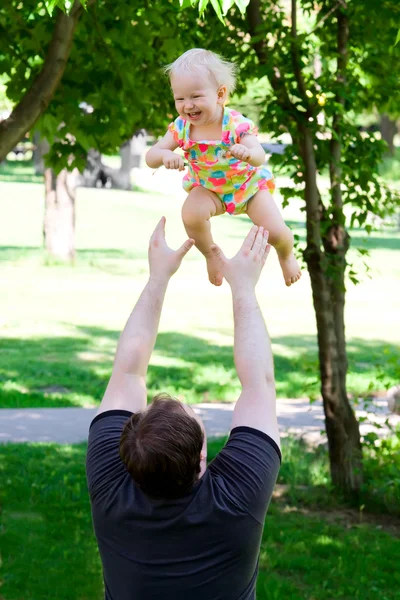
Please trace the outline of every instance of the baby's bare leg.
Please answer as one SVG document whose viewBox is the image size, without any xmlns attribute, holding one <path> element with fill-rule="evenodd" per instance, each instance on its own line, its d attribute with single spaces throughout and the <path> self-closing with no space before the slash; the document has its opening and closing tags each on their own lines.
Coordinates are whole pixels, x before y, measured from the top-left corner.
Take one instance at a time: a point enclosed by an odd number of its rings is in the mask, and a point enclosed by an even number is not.
<svg viewBox="0 0 400 600">
<path fill-rule="evenodd" d="M 269 231 L 269 243 L 276 249 L 282 270 L 286 285 L 289 286 L 296 282 L 301 276 L 300 268 L 293 252 L 293 235 L 290 229 L 286 225 L 278 208 L 276 205 L 272 196 L 267 190 L 260 190 L 249 202 L 247 208 L 247 214 L 255 225 L 262 226 Z"/>
<path fill-rule="evenodd" d="M 190 238 L 194 238 L 196 246 L 206 258 L 207 262 L 207 266 L 210 282 L 219 287 L 224 279 L 218 269 L 218 264 L 215 256 L 210 249 L 214 242 L 211 233 L 210 218 L 224 212 L 222 204 L 216 194 L 200 186 L 191 190 L 182 208 L 182 217 L 185 228 Z"/>
</svg>

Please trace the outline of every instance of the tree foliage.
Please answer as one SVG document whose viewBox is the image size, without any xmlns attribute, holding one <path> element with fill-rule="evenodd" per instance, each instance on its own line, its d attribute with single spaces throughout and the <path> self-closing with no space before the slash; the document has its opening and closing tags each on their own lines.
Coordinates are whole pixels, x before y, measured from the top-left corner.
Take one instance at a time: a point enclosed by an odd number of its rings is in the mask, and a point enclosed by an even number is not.
<svg viewBox="0 0 400 600">
<path fill-rule="evenodd" d="M 53 25 L 51 38 L 46 46 L 45 56 L 42 57 L 43 49 L 34 53 L 35 45 L 28 47 L 29 51 L 27 55 L 22 54 L 21 50 L 25 42 L 32 43 L 32 39 L 24 40 L 25 35 L 32 35 L 33 24 L 47 14 L 44 4 L 26 3 L 9 0 L 0 7 L 0 76 L 6 76 L 10 81 L 7 85 L 10 91 L 9 99 L 13 100 L 13 94 L 21 96 L 10 116 L 0 122 L 0 160 L 4 159 L 7 154 L 29 130 L 46 109 L 63 75 L 67 62 L 76 26 L 83 9 L 79 0 L 73 0 L 68 15 L 57 9 Z M 20 89 L 13 87 L 14 80 L 19 84 Z M 43 32 L 39 30 L 39 38 L 42 38 Z M 25 73 L 24 80 L 20 74 Z M 37 68 L 39 62 L 41 68 Z"/>
<path fill-rule="evenodd" d="M 290 134 L 293 142 L 283 157 L 277 156 L 272 159 L 282 171 L 290 176 L 295 187 L 281 189 L 287 203 L 294 195 L 304 200 L 305 178 L 305 167 L 298 145 L 298 124 L 302 123 L 310 129 L 313 136 L 317 170 L 320 176 L 327 174 L 332 159 L 330 142 L 339 135 L 342 146 L 340 165 L 343 202 L 350 210 L 346 212 L 349 224 L 368 225 L 371 215 L 383 217 L 396 207 L 398 198 L 379 177 L 378 169 L 386 145 L 374 135 L 360 131 L 357 125 L 357 116 L 370 106 L 392 102 L 400 104 L 400 48 L 391 45 L 400 17 L 400 5 L 395 1 L 368 0 L 362 3 L 350 2 L 346 5 L 346 17 L 349 22 L 349 36 L 346 63 L 343 74 L 338 80 L 337 73 L 337 14 L 343 10 L 342 3 L 327 0 L 317 3 L 306 0 L 299 2 L 297 30 L 293 36 L 293 20 L 285 2 L 259 1 L 261 19 L 255 28 L 249 25 L 249 16 L 231 12 L 229 18 L 236 31 L 252 33 L 249 42 L 237 47 L 233 59 L 239 62 L 247 77 L 267 78 L 271 85 L 269 95 L 259 99 L 261 128 L 277 139 L 285 132 Z M 330 225 L 332 187 L 328 190 L 321 188 L 326 226 Z M 341 118 L 340 132 L 335 131 L 335 120 L 339 114 Z"/>
<path fill-rule="evenodd" d="M 344 317 L 346 276 L 357 282 L 357 274 L 346 259 L 351 240 L 348 230 L 354 223 L 368 231 L 372 228 L 372 217 L 384 217 L 395 209 L 399 197 L 379 178 L 378 169 L 386 144 L 371 134 L 361 132 L 357 126 L 356 116 L 374 104 L 383 104 L 389 100 L 388 90 L 378 82 L 382 68 L 395 91 L 398 87 L 399 61 L 399 46 L 393 46 L 400 15 L 400 5 L 394 0 L 367 0 L 363 3 L 347 0 L 251 0 L 244 15 L 232 9 L 227 14 L 227 38 L 241 39 L 229 57 L 237 62 L 245 79 L 267 79 L 269 83 L 267 93 L 259 102 L 261 127 L 277 139 L 284 133 L 289 135 L 292 142 L 287 148 L 285 154 L 274 159 L 277 169 L 290 176 L 291 185 L 280 190 L 287 204 L 294 196 L 304 201 L 307 234 L 304 255 L 310 276 L 318 333 L 320 377 L 333 482 L 347 495 L 356 500 L 362 481 L 362 462 L 359 427 L 346 392 L 347 360 Z M 330 186 L 323 183 L 328 173 Z"/>
<path fill-rule="evenodd" d="M 50 16 L 51 16 L 56 8 L 58 8 L 64 12 L 68 14 L 72 8 L 73 2 L 70 0 L 43 0 L 43 2 L 38 4 L 38 8 L 44 7 L 47 11 Z M 82 6 L 86 7 L 88 3 L 88 0 L 79 0 Z M 93 3 L 93 0 L 89 0 L 89 4 Z"/>
<path fill-rule="evenodd" d="M 111 5 L 103 0 L 89 4 L 80 16 L 66 70 L 49 106 L 35 125 L 52 145 L 47 162 L 59 172 L 64 166 L 84 168 L 88 149 L 94 148 L 103 153 L 115 153 L 126 139 L 130 138 L 136 130 L 142 127 L 159 134 L 173 117 L 173 104 L 168 82 L 161 69 L 190 47 L 213 45 L 226 54 L 232 54 L 233 41 L 227 41 L 224 27 L 213 13 L 206 22 L 200 21 L 197 12 L 180 11 L 179 1 L 167 0 L 147 8 L 138 0 L 127 3 L 121 0 Z M 47 49 L 53 33 L 57 9 L 52 16 L 42 6 L 39 10 L 35 0 L 26 0 L 22 4 L 15 0 L 8 0 L 8 5 L 0 10 L 0 25 L 7 35 L 0 43 L 0 70 L 7 78 L 7 96 L 17 106 L 43 68 Z"/>
<path fill-rule="evenodd" d="M 200 16 L 203 16 L 208 4 L 210 3 L 221 22 L 224 22 L 224 17 L 233 6 L 237 6 L 243 15 L 248 5 L 250 0 L 179 0 L 180 4 L 183 9 L 190 7 L 198 6 Z"/>
</svg>

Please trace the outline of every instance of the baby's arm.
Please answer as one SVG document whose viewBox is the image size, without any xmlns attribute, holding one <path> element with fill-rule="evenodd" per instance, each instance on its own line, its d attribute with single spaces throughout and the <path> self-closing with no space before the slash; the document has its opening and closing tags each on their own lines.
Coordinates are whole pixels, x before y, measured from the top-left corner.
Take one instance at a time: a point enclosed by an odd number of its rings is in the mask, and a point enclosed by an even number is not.
<svg viewBox="0 0 400 600">
<path fill-rule="evenodd" d="M 241 137 L 241 144 L 234 144 L 229 150 L 230 154 L 236 158 L 245 162 L 255 167 L 260 166 L 265 163 L 265 153 L 261 145 L 255 136 L 248 134 Z"/>
<path fill-rule="evenodd" d="M 180 155 L 175 153 L 174 151 L 178 146 L 171 132 L 168 130 L 164 137 L 153 146 L 147 153 L 145 159 L 147 165 L 151 168 L 157 168 L 163 165 L 168 169 L 177 169 L 181 172 L 185 167 L 183 159 Z"/>
</svg>

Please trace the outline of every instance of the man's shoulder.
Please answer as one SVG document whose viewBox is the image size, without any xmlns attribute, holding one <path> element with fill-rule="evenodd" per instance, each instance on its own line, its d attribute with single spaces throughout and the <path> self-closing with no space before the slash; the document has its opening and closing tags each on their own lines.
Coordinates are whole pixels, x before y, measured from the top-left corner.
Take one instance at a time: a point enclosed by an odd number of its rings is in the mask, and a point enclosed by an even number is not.
<svg viewBox="0 0 400 600">
<path fill-rule="evenodd" d="M 235 426 L 231 431 L 227 442 L 225 448 L 228 446 L 237 449 L 243 446 L 250 445 L 254 447 L 256 445 L 262 451 L 266 451 L 269 453 L 276 454 L 280 462 L 282 461 L 282 457 L 280 448 L 273 438 L 264 432 L 253 427 L 245 426 Z"/>
<path fill-rule="evenodd" d="M 210 464 L 208 468 L 215 482 L 241 511 L 251 514 L 259 523 L 263 522 L 278 474 L 281 462 L 281 453 L 278 445 L 270 436 L 263 432 L 254 428 L 245 426 L 240 426 L 232 429 L 228 441 Z"/>
<path fill-rule="evenodd" d="M 118 479 L 123 480 L 128 474 L 119 454 L 119 445 L 121 435 L 124 425 L 133 413 L 129 411 L 118 409 L 101 412 L 92 420 L 89 428 L 88 445 L 86 460 L 86 473 L 90 495 L 92 500 L 106 492 L 107 488 L 111 481 L 115 484 Z"/>
<path fill-rule="evenodd" d="M 89 429 L 89 435 L 95 425 L 96 425 L 95 430 L 101 429 L 104 427 L 109 427 L 110 425 L 114 425 L 120 426 L 121 423 L 124 424 L 128 418 L 132 416 L 133 413 L 131 411 L 120 409 L 111 409 L 98 413 L 93 419 L 90 424 Z"/>
</svg>

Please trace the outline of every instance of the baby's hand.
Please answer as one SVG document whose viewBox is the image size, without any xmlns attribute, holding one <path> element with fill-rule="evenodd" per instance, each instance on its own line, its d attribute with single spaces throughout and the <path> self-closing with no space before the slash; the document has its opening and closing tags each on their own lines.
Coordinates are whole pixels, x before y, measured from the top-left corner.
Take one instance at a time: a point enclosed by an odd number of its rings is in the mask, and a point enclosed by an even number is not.
<svg viewBox="0 0 400 600">
<path fill-rule="evenodd" d="M 228 152 L 227 155 L 231 155 L 239 160 L 241 160 L 247 162 L 251 159 L 251 151 L 249 148 L 242 144 L 234 144 L 234 145 L 230 147 Z"/>
<path fill-rule="evenodd" d="M 184 162 L 182 157 L 172 151 L 167 151 L 169 152 L 166 152 L 163 158 L 163 162 L 164 166 L 168 169 L 176 169 L 180 171 L 184 170 L 185 168 Z"/>
</svg>

